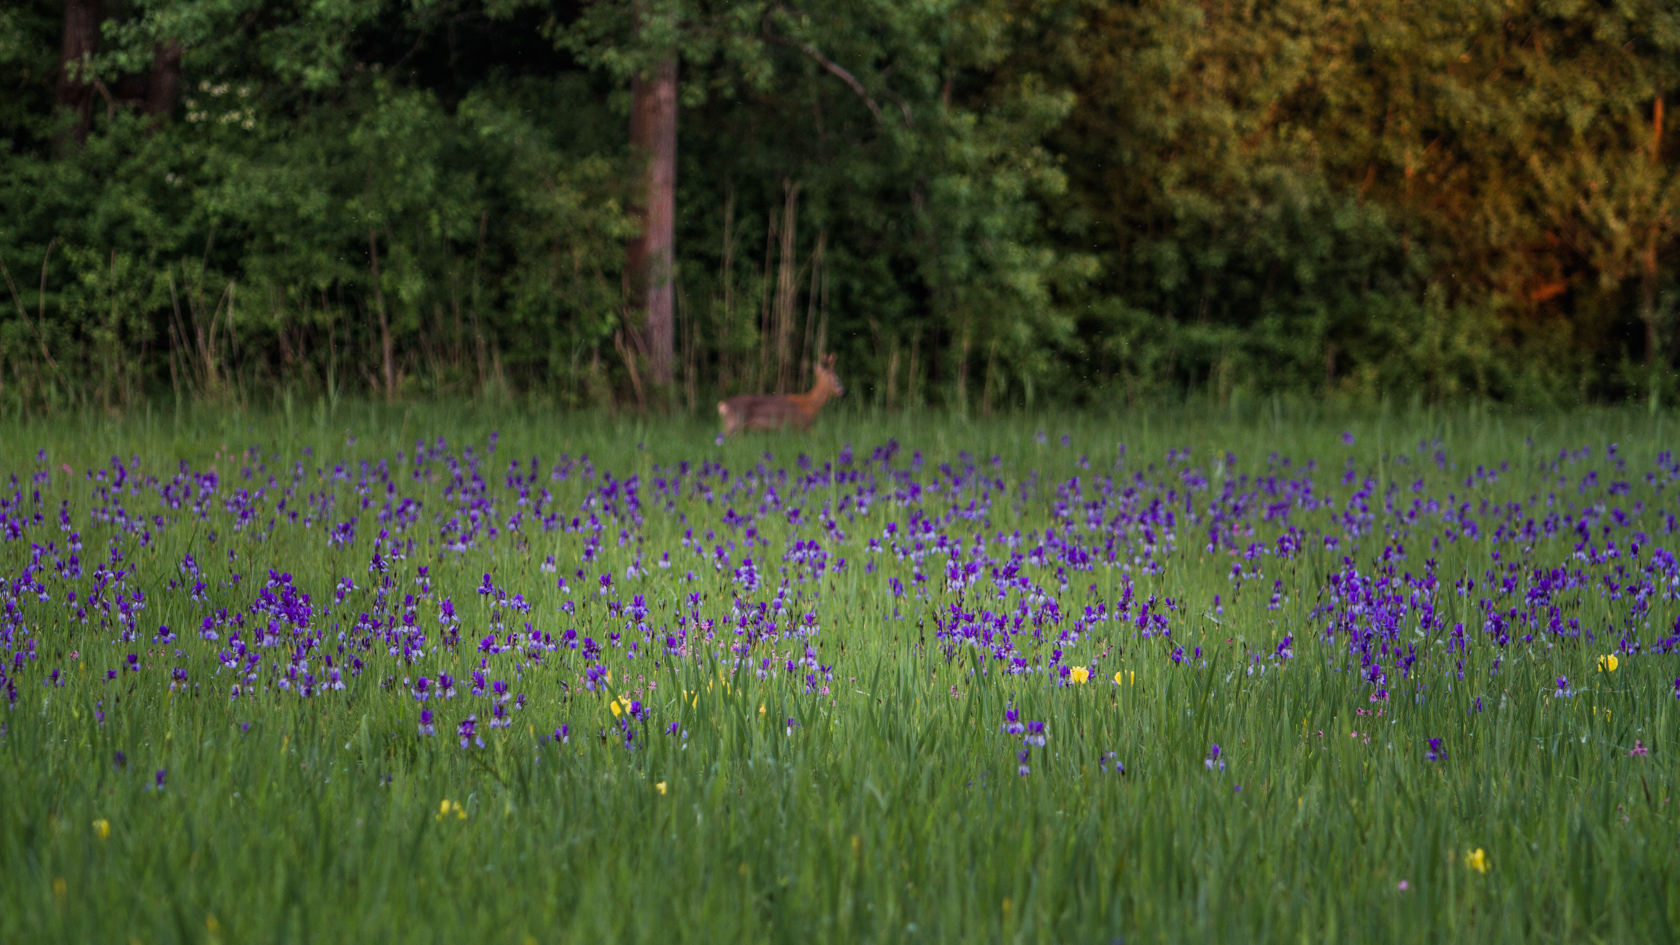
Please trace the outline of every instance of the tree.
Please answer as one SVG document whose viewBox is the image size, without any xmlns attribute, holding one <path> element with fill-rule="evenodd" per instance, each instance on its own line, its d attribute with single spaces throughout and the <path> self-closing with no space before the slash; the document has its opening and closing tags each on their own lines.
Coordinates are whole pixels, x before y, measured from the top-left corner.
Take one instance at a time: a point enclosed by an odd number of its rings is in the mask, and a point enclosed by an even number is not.
<svg viewBox="0 0 1680 945">
<path fill-rule="evenodd" d="M 1667 369 L 1657 298 L 1660 250 L 1680 200 L 1680 168 L 1663 162 L 1661 155 L 1664 101 L 1659 95 L 1651 106 L 1649 123 L 1627 102 L 1599 119 L 1591 140 L 1581 140 L 1550 162 L 1537 153 L 1528 158 L 1532 177 L 1544 195 L 1554 238 L 1597 274 L 1600 285 L 1613 290 L 1629 277 L 1638 277 L 1638 316 L 1645 330 L 1644 363 L 1655 385 L 1655 369 Z"/>
<path fill-rule="evenodd" d="M 1039 141 L 1071 106 L 1071 98 L 1028 75 L 990 76 L 1011 36 L 1010 3 L 885 5 L 844 0 L 807 8 L 781 3 L 690 0 L 600 0 L 586 5 L 576 21 L 553 26 L 557 41 L 580 60 L 632 85 L 632 137 L 644 141 L 640 116 L 657 76 L 671 75 L 677 101 L 698 114 L 684 134 L 708 145 L 681 160 L 702 170 L 700 184 L 683 192 L 705 201 L 714 218 L 738 219 L 736 197 L 753 203 L 778 236 L 760 231 L 781 261 L 763 270 L 765 308 L 778 314 L 759 320 L 760 346 L 776 350 L 775 386 L 789 385 L 788 362 L 803 359 L 788 331 L 797 281 L 808 278 L 809 302 L 830 296 L 817 282 L 819 267 L 836 300 L 855 298 L 872 323 L 891 308 L 913 311 L 916 317 L 870 329 L 876 343 L 858 354 L 884 367 L 900 339 L 934 348 L 920 369 L 940 371 L 952 397 L 967 399 L 970 360 L 988 364 L 987 392 L 1008 373 L 1022 379 L 1048 365 L 1043 342 L 1063 333 L 1048 289 L 1050 280 L 1077 276 L 1084 262 L 1050 252 L 1038 242 L 1036 196 L 1062 187 L 1062 176 Z M 643 303 L 650 361 L 665 344 L 666 323 Z M 637 186 L 652 214 L 656 176 L 652 168 Z M 813 246 L 800 250 L 792 226 L 796 219 Z M 677 208 L 679 220 L 698 217 L 697 208 Z M 686 248 L 679 258 L 694 260 L 706 251 Z M 769 385 L 772 373 L 760 368 L 757 382 Z M 629 269 L 643 268 L 635 248 Z"/>
<path fill-rule="evenodd" d="M 57 105 L 77 115 L 71 134 L 78 145 L 85 142 L 89 131 L 95 86 L 89 74 L 98 45 L 99 29 L 99 13 L 98 0 L 65 0 L 61 62 L 56 95 Z"/>
<path fill-rule="evenodd" d="M 627 302 L 632 309 L 643 312 L 642 341 L 648 360 L 651 381 L 660 388 L 669 387 L 673 379 L 675 287 L 675 209 L 677 146 L 677 64 L 674 57 L 659 60 L 646 75 L 638 74 L 632 78 L 631 134 L 633 157 L 644 169 L 633 208 L 640 230 L 626 248 Z"/>
<path fill-rule="evenodd" d="M 717 36 L 730 34 L 729 18 L 681 0 L 639 0 L 635 2 L 599 2 L 588 5 L 575 23 L 549 25 L 558 43 L 631 85 L 630 145 L 640 178 L 631 199 L 632 216 L 639 222 L 639 232 L 627 243 L 625 266 L 627 314 L 635 313 L 635 323 L 627 325 L 632 343 L 621 347 L 629 356 L 627 365 L 641 393 L 634 357 L 638 351 L 647 361 L 650 381 L 662 392 L 673 382 L 676 281 L 675 232 L 679 61 L 685 57 L 704 60 L 717 49 Z"/>
<path fill-rule="evenodd" d="M 147 91 L 143 109 L 157 121 L 166 121 L 174 109 L 179 95 L 181 64 L 183 49 L 180 43 L 173 39 L 165 39 L 157 43 L 148 79 Z"/>
</svg>

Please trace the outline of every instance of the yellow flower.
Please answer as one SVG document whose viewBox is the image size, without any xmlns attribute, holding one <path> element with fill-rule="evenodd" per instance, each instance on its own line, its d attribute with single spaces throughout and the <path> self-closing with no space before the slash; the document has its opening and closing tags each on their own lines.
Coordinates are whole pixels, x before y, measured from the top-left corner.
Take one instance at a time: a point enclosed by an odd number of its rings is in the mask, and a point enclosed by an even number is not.
<svg viewBox="0 0 1680 945">
<path fill-rule="evenodd" d="M 1086 667 L 1073 667 L 1070 672 L 1070 677 L 1073 682 L 1077 684 L 1084 684 L 1088 681 L 1090 673 Z"/>
<path fill-rule="evenodd" d="M 1484 874 L 1488 872 L 1490 865 L 1483 849 L 1479 848 L 1466 854 L 1464 859 L 1466 866 L 1480 873 Z"/>
<path fill-rule="evenodd" d="M 1598 669 L 1602 672 L 1613 672 L 1618 668 L 1619 662 L 1618 657 L 1614 654 L 1609 654 L 1598 659 Z"/>
<path fill-rule="evenodd" d="M 439 812 L 436 819 L 441 820 L 453 813 L 457 818 L 462 820 L 466 819 L 466 814 L 464 809 L 459 803 L 446 799 L 441 802 Z"/>
<path fill-rule="evenodd" d="M 1113 682 L 1117 685 L 1123 685 L 1123 671 L 1117 671 L 1113 677 Z"/>
<path fill-rule="evenodd" d="M 92 826 L 96 836 L 101 840 L 108 839 L 110 832 L 110 825 L 107 819 L 101 818 L 93 821 Z"/>
<path fill-rule="evenodd" d="M 667 794 L 667 782 L 661 781 L 662 782 L 657 782 L 655 786 L 662 797 Z"/>
<path fill-rule="evenodd" d="M 621 707 L 617 699 L 614 699 L 610 704 L 610 708 L 612 713 L 615 718 L 619 717 L 622 713 Z"/>
<path fill-rule="evenodd" d="M 765 714 L 766 710 L 765 704 L 761 703 L 760 708 L 759 706 L 758 713 L 761 715 Z"/>
</svg>

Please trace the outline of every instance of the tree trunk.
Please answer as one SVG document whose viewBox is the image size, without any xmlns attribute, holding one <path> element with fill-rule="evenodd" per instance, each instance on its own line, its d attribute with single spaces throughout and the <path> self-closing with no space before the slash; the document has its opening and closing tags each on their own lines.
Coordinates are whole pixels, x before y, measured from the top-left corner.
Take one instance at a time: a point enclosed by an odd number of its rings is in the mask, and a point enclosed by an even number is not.
<svg viewBox="0 0 1680 945">
<path fill-rule="evenodd" d="M 1645 365 L 1651 367 L 1658 363 L 1661 342 L 1656 301 L 1656 293 L 1658 282 L 1657 249 L 1657 230 L 1652 228 L 1642 262 L 1640 316 L 1646 327 L 1646 342 Z"/>
<path fill-rule="evenodd" d="M 626 263 L 631 307 L 644 313 L 643 335 L 651 382 L 658 387 L 668 387 L 673 379 L 674 299 L 673 270 L 674 248 L 674 194 L 676 170 L 677 68 L 674 58 L 657 65 L 650 76 L 632 79 L 631 145 L 634 152 L 646 162 L 644 197 L 633 211 L 641 223 L 640 234 L 628 244 Z"/>
<path fill-rule="evenodd" d="M 84 143 L 87 138 L 95 89 L 93 85 L 72 74 L 73 65 L 85 56 L 91 56 L 97 49 L 99 13 L 97 0 L 65 0 L 61 69 L 56 92 L 56 102 L 59 107 L 70 109 L 78 115 L 72 134 L 77 144 Z"/>
<path fill-rule="evenodd" d="M 167 121 L 173 112 L 179 92 L 181 69 L 182 48 L 176 41 L 166 41 L 159 44 L 156 48 L 149 78 L 144 108 L 144 112 L 160 124 Z"/>
</svg>

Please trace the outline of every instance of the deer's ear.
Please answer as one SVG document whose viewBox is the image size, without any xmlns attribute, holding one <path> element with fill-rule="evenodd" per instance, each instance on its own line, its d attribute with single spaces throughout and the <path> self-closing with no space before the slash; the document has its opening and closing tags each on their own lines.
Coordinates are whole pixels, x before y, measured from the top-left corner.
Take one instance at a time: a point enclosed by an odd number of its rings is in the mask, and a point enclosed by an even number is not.
<svg viewBox="0 0 1680 945">
<path fill-rule="evenodd" d="M 831 352 L 823 357 L 823 362 L 824 366 L 832 369 L 835 363 L 836 355 Z"/>
</svg>

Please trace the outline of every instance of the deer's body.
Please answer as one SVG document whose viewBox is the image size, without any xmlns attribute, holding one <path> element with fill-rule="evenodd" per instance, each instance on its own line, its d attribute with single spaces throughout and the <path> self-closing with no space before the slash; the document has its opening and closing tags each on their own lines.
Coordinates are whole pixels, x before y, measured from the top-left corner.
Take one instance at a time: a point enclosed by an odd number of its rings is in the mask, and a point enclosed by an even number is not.
<svg viewBox="0 0 1680 945">
<path fill-rule="evenodd" d="M 817 365 L 815 381 L 811 390 L 803 394 L 787 395 L 739 395 L 720 402 L 717 409 L 724 422 L 724 435 L 732 435 L 742 430 L 772 431 L 791 426 L 803 430 L 808 428 L 827 401 L 844 393 L 844 389 L 833 369 L 834 355 L 828 355 Z"/>
</svg>

